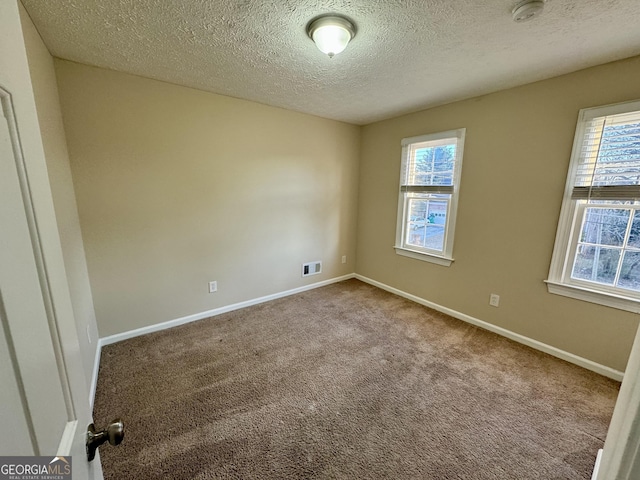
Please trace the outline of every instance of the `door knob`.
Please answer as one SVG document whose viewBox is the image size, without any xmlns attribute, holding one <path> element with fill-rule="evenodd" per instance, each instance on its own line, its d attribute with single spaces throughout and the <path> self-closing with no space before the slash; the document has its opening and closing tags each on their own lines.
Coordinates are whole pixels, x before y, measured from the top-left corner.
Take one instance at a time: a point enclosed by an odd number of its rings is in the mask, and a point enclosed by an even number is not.
<svg viewBox="0 0 640 480">
<path fill-rule="evenodd" d="M 87 432 L 86 449 L 88 461 L 92 461 L 95 457 L 95 452 L 100 445 L 107 441 L 114 446 L 119 445 L 122 441 L 124 437 L 124 425 L 121 419 L 116 419 L 109 424 L 105 430 L 100 431 L 96 431 L 93 422 L 88 427 Z"/>
</svg>

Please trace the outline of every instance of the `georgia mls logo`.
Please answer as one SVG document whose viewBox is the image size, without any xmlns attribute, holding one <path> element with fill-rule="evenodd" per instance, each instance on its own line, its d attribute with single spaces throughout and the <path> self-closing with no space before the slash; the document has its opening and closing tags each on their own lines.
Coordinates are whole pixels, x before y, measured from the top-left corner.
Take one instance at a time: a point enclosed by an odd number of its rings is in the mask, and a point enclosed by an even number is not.
<svg viewBox="0 0 640 480">
<path fill-rule="evenodd" d="M 54 457 L 32 456 L 8 456 L 4 457 L 0 457 L 0 480 L 70 480 L 72 473 L 71 457 L 66 457 L 58 456 Z"/>
<path fill-rule="evenodd" d="M 49 466 L 49 474 L 62 474 L 66 475 L 71 473 L 71 468 L 70 461 L 71 459 L 68 460 L 64 457 L 58 457 L 56 456 L 50 461 Z"/>
</svg>

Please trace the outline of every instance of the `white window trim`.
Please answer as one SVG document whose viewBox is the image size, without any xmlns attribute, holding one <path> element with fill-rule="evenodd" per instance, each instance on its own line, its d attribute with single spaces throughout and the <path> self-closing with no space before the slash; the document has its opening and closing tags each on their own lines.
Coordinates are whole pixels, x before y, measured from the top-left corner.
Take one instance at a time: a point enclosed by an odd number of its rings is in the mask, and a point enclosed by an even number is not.
<svg viewBox="0 0 640 480">
<path fill-rule="evenodd" d="M 573 146 L 554 246 L 548 279 L 545 280 L 549 293 L 555 294 L 635 313 L 640 313 L 640 300 L 619 293 L 607 292 L 605 287 L 601 290 L 594 288 L 590 288 L 578 280 L 571 280 L 569 271 L 572 267 L 571 250 L 575 249 L 573 237 L 575 230 L 574 223 L 579 220 L 575 218 L 579 211 L 576 200 L 572 200 L 573 181 L 579 165 L 580 146 L 583 140 L 586 125 L 589 120 L 598 117 L 634 111 L 640 111 L 640 101 L 633 101 L 598 107 L 588 108 L 580 110 Z"/>
<path fill-rule="evenodd" d="M 640 303 L 634 299 L 611 293 L 607 293 L 579 286 L 554 282 L 550 280 L 544 280 L 550 293 L 572 298 L 610 307 L 635 313 L 640 313 Z"/>
<path fill-rule="evenodd" d="M 396 253 L 400 255 L 419 260 L 433 263 L 444 266 L 450 266 L 454 262 L 453 258 L 412 250 L 402 247 L 394 246 Z"/>
<path fill-rule="evenodd" d="M 462 128 L 443 132 L 412 137 L 402 139 L 402 157 L 400 182 L 395 243 L 394 247 L 396 254 L 415 259 L 432 263 L 443 266 L 450 266 L 454 260 L 452 254 L 461 176 L 466 129 Z M 401 189 L 403 181 L 402 176 L 405 172 L 408 159 L 408 148 L 415 143 L 438 141 L 437 140 L 457 138 L 456 155 L 453 182 L 453 189 L 447 214 L 447 225 L 445 229 L 444 248 L 442 253 L 419 251 L 408 248 L 403 245 L 404 227 L 404 211 L 405 205 L 403 193 Z"/>
</svg>

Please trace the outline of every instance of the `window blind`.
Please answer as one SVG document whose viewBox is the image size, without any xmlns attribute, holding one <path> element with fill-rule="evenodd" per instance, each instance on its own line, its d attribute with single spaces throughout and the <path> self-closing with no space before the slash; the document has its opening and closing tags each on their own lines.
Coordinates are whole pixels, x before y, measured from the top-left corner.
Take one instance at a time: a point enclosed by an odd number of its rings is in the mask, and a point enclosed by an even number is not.
<svg viewBox="0 0 640 480">
<path fill-rule="evenodd" d="M 404 193 L 452 194 L 454 190 L 454 175 L 456 155 L 456 143 L 448 139 L 446 141 L 440 140 L 415 144 L 404 147 L 409 149 L 404 177 L 400 189 Z"/>
<path fill-rule="evenodd" d="M 572 199 L 631 200 L 640 199 L 640 111 L 628 113 L 595 117 L 586 121 L 580 151 L 579 162 L 572 191 Z"/>
</svg>

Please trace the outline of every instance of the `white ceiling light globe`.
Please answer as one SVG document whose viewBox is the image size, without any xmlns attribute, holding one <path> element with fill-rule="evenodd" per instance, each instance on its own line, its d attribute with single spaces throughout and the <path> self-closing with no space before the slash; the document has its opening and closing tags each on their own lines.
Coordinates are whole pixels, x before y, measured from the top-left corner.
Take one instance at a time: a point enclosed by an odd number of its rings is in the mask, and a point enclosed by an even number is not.
<svg viewBox="0 0 640 480">
<path fill-rule="evenodd" d="M 336 16 L 324 16 L 314 20 L 308 25 L 307 30 L 308 34 L 316 44 L 319 50 L 331 57 L 343 51 L 349 42 L 355 35 L 355 27 L 353 23 L 344 17 Z"/>
<path fill-rule="evenodd" d="M 351 38 L 351 34 L 347 30 L 340 26 L 334 25 L 327 25 L 320 27 L 314 31 L 312 38 L 319 50 L 331 57 L 336 54 L 340 53 L 345 49 Z"/>
</svg>

